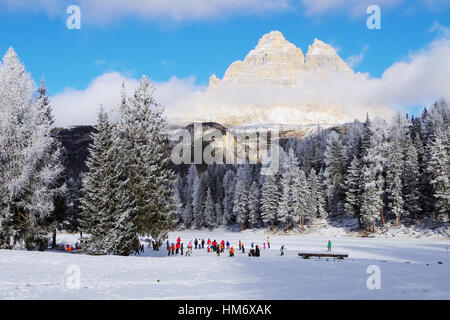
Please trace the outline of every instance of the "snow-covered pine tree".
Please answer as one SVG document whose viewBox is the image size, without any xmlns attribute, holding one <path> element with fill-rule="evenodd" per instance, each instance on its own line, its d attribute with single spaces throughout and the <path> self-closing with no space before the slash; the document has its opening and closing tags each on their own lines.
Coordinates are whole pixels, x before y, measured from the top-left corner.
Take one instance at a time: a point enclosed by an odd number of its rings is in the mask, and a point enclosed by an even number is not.
<svg viewBox="0 0 450 320">
<path fill-rule="evenodd" d="M 194 191 L 194 184 L 196 179 L 198 179 L 198 173 L 196 165 L 193 163 L 191 163 L 186 176 L 186 184 L 184 192 L 184 196 L 185 202 L 183 213 L 183 222 L 186 227 L 190 227 L 194 221 L 193 201 Z"/>
<path fill-rule="evenodd" d="M 281 178 L 280 182 L 282 191 L 280 200 L 277 212 L 277 220 L 281 223 L 283 228 L 287 230 L 294 228 L 295 220 L 293 206 L 294 206 L 293 191 L 294 186 L 293 185 L 294 175 L 299 172 L 298 160 L 295 156 L 293 149 L 290 149 L 287 155 L 283 154 L 280 158 L 280 166 L 283 172 Z"/>
<path fill-rule="evenodd" d="M 432 195 L 431 187 L 426 169 L 425 152 L 423 141 L 419 132 L 416 132 L 413 138 L 413 143 L 414 147 L 417 152 L 417 154 L 419 173 L 416 179 L 418 180 L 419 188 L 419 199 L 420 207 L 422 215 L 427 212 L 431 212 L 432 210 L 428 208 L 431 203 L 432 205 L 432 199 L 431 193 Z"/>
<path fill-rule="evenodd" d="M 181 175 L 178 172 L 176 180 L 174 184 L 174 190 L 175 202 L 176 206 L 177 218 L 176 217 L 177 224 L 179 224 L 183 222 L 183 217 L 184 207 L 183 203 L 184 203 L 183 195 L 184 187 L 184 181 Z"/>
<path fill-rule="evenodd" d="M 123 250 L 120 254 L 128 254 L 135 249 L 138 241 L 138 235 L 151 235 L 159 244 L 166 237 L 169 230 L 175 223 L 176 215 L 175 199 L 173 192 L 174 174 L 169 167 L 170 161 L 169 139 L 164 133 L 167 123 L 163 115 L 163 109 L 155 101 L 153 96 L 154 87 L 147 77 L 143 76 L 133 96 L 127 99 L 123 89 L 120 119 L 116 127 L 117 131 L 116 139 L 118 143 L 118 148 L 122 159 L 120 171 L 123 172 L 123 178 L 126 183 L 123 190 L 131 197 L 131 201 L 122 203 L 124 207 L 122 211 L 124 226 L 128 226 L 121 244 Z"/>
<path fill-rule="evenodd" d="M 116 193 L 114 179 L 115 175 L 114 170 L 115 160 L 113 157 L 113 130 L 106 113 L 101 109 L 99 113 L 96 128 L 97 132 L 92 134 L 93 142 L 89 147 L 89 154 L 86 164 L 88 171 L 83 175 L 81 193 L 82 191 L 81 203 L 82 213 L 82 229 L 91 236 L 83 245 L 83 249 L 86 253 L 93 254 L 105 254 L 116 251 L 115 244 L 115 239 L 108 236 L 114 232 L 114 224 L 119 214 L 116 204 Z"/>
<path fill-rule="evenodd" d="M 241 230 L 248 228 L 249 222 L 249 211 L 248 204 L 249 206 L 248 197 L 248 180 L 247 171 L 245 166 L 240 166 L 237 171 L 235 179 L 236 180 L 235 191 L 233 199 L 233 213 L 236 218 L 237 223 L 240 225 Z"/>
<path fill-rule="evenodd" d="M 362 139 L 364 132 L 364 124 L 357 120 L 353 120 L 355 121 L 349 125 L 343 138 L 343 143 L 345 147 L 346 153 L 346 167 L 349 167 L 351 162 L 354 158 L 356 156 L 360 157 Z"/>
<path fill-rule="evenodd" d="M 14 50 L 10 48 L 3 58 L 3 64 L 0 64 L 0 201 L 0 248 L 12 248 L 11 237 L 15 237 L 15 240 L 19 240 L 19 233 L 21 228 L 17 225 L 20 207 L 18 203 L 24 191 L 24 186 L 26 177 L 21 178 L 21 169 L 25 165 L 23 156 L 27 143 L 23 126 L 27 111 L 30 106 L 30 101 L 33 90 L 33 84 L 30 75 L 25 71 L 25 67 L 19 60 Z"/>
<path fill-rule="evenodd" d="M 215 226 L 218 227 L 222 224 L 223 220 L 223 211 L 222 204 L 223 203 L 219 202 L 215 204 L 215 215 L 216 217 Z"/>
<path fill-rule="evenodd" d="M 236 186 L 235 178 L 235 174 L 233 170 L 229 169 L 226 173 L 223 180 L 224 197 L 223 202 L 223 217 L 220 223 L 226 225 L 235 221 L 233 211 L 233 201 L 235 190 L 235 184 Z"/>
<path fill-rule="evenodd" d="M 52 129 L 54 122 L 51 105 L 47 95 L 47 90 L 43 79 L 41 85 L 37 91 L 38 95 L 38 99 L 31 105 L 30 122 L 28 129 L 28 133 L 30 142 L 30 151 L 25 162 L 32 164 L 33 175 L 30 179 L 27 189 L 27 195 L 23 197 L 24 206 L 29 209 L 31 215 L 35 215 L 30 219 L 38 222 L 38 225 L 30 229 L 25 243 L 32 249 L 37 243 L 42 250 L 47 249 L 48 234 L 49 230 L 54 229 L 57 221 L 55 203 L 57 199 L 65 196 L 67 189 L 63 179 L 64 173 L 64 168 L 62 164 L 62 147 L 60 143 L 54 136 Z"/>
<path fill-rule="evenodd" d="M 370 131 L 370 139 L 364 139 L 365 143 L 364 144 L 361 171 L 362 176 L 361 183 L 361 219 L 365 222 L 368 229 L 374 232 L 376 222 L 380 220 L 383 208 L 384 180 L 383 174 L 385 158 L 384 145 L 384 136 L 381 128 L 372 131 L 371 127 L 367 127 Z"/>
<path fill-rule="evenodd" d="M 389 151 L 387 160 L 386 171 L 386 189 L 385 189 L 388 206 L 390 213 L 394 214 L 396 218 L 396 225 L 399 226 L 400 224 L 400 218 L 404 213 L 404 201 L 402 195 L 403 186 L 402 184 L 403 162 L 402 147 L 400 144 L 400 140 L 394 138 L 394 140 L 390 142 L 388 149 Z"/>
<path fill-rule="evenodd" d="M 199 178 L 198 176 L 194 182 L 193 208 L 195 219 L 195 224 L 197 228 L 201 228 L 206 226 L 205 206 L 207 195 L 207 191 L 210 185 L 210 177 L 207 171 L 201 174 Z"/>
<path fill-rule="evenodd" d="M 254 181 L 251 185 L 249 191 L 248 200 L 249 218 L 250 226 L 253 228 L 258 228 L 260 224 L 261 220 L 260 211 L 260 191 L 259 186 L 257 181 Z"/>
<path fill-rule="evenodd" d="M 385 167 L 386 183 L 385 198 L 389 212 L 395 215 L 396 219 L 396 225 L 400 226 L 400 217 L 404 215 L 404 206 L 402 177 L 404 168 L 404 155 L 406 146 L 410 138 L 410 128 L 411 124 L 406 117 L 398 113 L 393 118 L 392 124 L 390 125 L 388 133 L 387 152 L 387 159 Z"/>
<path fill-rule="evenodd" d="M 431 182 L 432 177 L 428 171 L 429 164 L 431 157 L 430 150 L 430 146 L 435 138 L 436 132 L 440 130 L 445 133 L 448 132 L 450 113 L 450 108 L 448 103 L 444 100 L 435 103 L 432 107 L 424 110 L 422 117 L 422 133 L 421 137 L 423 142 L 424 149 L 419 151 L 419 162 L 422 171 L 421 188 L 422 207 L 424 212 L 431 212 L 434 219 L 436 219 L 435 203 L 436 199 L 434 195 L 434 188 Z M 420 151 L 423 151 L 422 155 Z"/>
<path fill-rule="evenodd" d="M 327 213 L 325 209 L 325 203 L 320 183 L 319 179 L 314 168 L 311 168 L 308 178 L 309 186 L 310 190 L 313 209 L 312 217 L 325 218 L 327 217 Z"/>
<path fill-rule="evenodd" d="M 262 220 L 266 227 L 270 227 L 271 230 L 274 230 L 277 219 L 277 213 L 280 200 L 281 194 L 279 187 L 278 179 L 276 174 L 272 174 L 265 176 L 261 191 L 261 216 Z"/>
<path fill-rule="evenodd" d="M 345 163 L 345 152 L 339 134 L 332 130 L 327 140 L 327 147 L 324 156 L 325 165 L 326 165 L 324 173 L 325 180 L 328 211 L 333 214 L 337 214 L 342 213 L 344 204 L 344 185 Z"/>
<path fill-rule="evenodd" d="M 404 162 L 404 166 L 402 175 L 403 195 L 405 212 L 409 214 L 412 217 L 417 220 L 422 210 L 420 200 L 420 180 L 421 176 L 419 164 L 419 159 L 417 151 L 414 143 L 409 139 L 408 139 L 405 146 Z"/>
<path fill-rule="evenodd" d="M 448 219 L 450 218 L 450 186 L 449 182 L 450 170 L 450 160 L 449 152 L 450 148 L 449 141 L 449 131 L 445 132 L 441 127 L 437 126 L 434 133 L 427 146 L 429 157 L 427 165 L 427 171 L 430 176 L 430 183 L 433 188 L 434 208 L 433 213 L 433 217 L 435 220 L 439 218 Z"/>
<path fill-rule="evenodd" d="M 355 155 L 348 169 L 345 182 L 346 195 L 346 199 L 345 206 L 346 213 L 356 218 L 358 222 L 358 228 L 361 229 L 361 194 L 362 192 L 360 184 L 361 182 L 361 173 L 360 162 L 357 156 Z"/>
<path fill-rule="evenodd" d="M 305 219 L 313 217 L 315 212 L 315 208 L 312 208 L 312 201 L 311 194 L 306 178 L 305 172 L 297 167 L 292 168 L 292 186 L 290 190 L 291 203 L 292 209 L 292 220 L 295 226 L 300 226 L 302 231 L 304 230 Z"/>
<path fill-rule="evenodd" d="M 204 212 L 205 216 L 205 226 L 211 230 L 215 228 L 216 224 L 215 206 L 210 188 L 208 186 L 207 192 L 207 196 L 206 196 Z"/>
<path fill-rule="evenodd" d="M 11 248 L 15 242 L 25 240 L 26 249 L 33 249 L 38 245 L 43 251 L 47 246 L 48 220 L 54 209 L 54 202 L 56 195 L 61 194 L 66 189 L 58 181 L 63 171 L 60 146 L 55 140 L 51 131 L 53 120 L 48 100 L 45 93 L 45 85 L 41 86 L 42 92 L 38 92 L 38 98 L 34 94 L 34 84 L 29 73 L 26 72 L 25 67 L 20 61 L 14 49 L 10 48 L 3 58 L 3 62 L 0 66 L 0 247 Z"/>
</svg>

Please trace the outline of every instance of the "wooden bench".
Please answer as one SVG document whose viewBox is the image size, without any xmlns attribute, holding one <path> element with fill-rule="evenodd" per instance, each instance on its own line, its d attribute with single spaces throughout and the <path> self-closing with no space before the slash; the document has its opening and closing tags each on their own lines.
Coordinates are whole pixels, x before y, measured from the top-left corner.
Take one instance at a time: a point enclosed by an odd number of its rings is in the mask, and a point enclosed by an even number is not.
<svg viewBox="0 0 450 320">
<path fill-rule="evenodd" d="M 334 259 L 344 260 L 342 259 L 347 258 L 348 258 L 348 254 L 346 253 L 339 253 L 323 252 L 319 253 L 309 252 L 301 252 L 297 254 L 302 257 L 304 258 L 302 259 L 308 259 L 311 257 L 319 257 L 319 259 L 322 257 L 331 257 Z"/>
</svg>

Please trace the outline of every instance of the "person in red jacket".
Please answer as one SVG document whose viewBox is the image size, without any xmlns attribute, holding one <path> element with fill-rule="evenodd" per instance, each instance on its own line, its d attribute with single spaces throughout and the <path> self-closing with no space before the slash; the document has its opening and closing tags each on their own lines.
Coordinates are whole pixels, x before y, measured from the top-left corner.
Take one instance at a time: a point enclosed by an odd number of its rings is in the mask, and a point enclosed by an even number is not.
<svg viewBox="0 0 450 320">
<path fill-rule="evenodd" d="M 181 243 L 181 238 L 179 237 L 178 236 L 177 243 Z"/>
<path fill-rule="evenodd" d="M 175 245 L 172 243 L 171 248 L 171 252 L 173 256 L 175 252 Z"/>
<path fill-rule="evenodd" d="M 176 247 L 176 254 L 178 254 L 180 247 L 180 242 L 177 242 Z"/>
</svg>

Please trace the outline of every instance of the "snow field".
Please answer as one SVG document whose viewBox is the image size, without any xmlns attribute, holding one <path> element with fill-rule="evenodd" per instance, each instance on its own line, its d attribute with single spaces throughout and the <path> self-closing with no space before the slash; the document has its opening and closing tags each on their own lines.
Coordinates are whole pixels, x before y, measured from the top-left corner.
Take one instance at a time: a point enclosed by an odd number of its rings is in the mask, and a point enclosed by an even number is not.
<svg viewBox="0 0 450 320">
<path fill-rule="evenodd" d="M 139 256 L 90 256 L 79 254 L 70 254 L 58 251 L 36 252 L 0 250 L 0 299 L 212 299 L 216 300 L 237 299 L 450 299 L 449 259 L 447 253 L 450 241 L 432 240 L 397 240 L 354 238 L 327 238 L 323 236 L 294 236 L 272 235 L 259 231 L 236 232 L 220 231 L 205 231 L 172 232 L 169 236 L 169 241 L 174 243 L 179 235 L 186 246 L 189 240 L 200 238 L 230 241 L 237 251 L 233 259 L 227 253 L 217 257 L 216 253 L 193 249 L 192 257 L 176 256 L 168 257 L 165 244 L 158 253 L 146 247 L 145 253 Z M 334 252 L 347 252 L 350 258 L 343 261 L 313 258 L 305 260 L 297 256 L 298 251 L 326 251 L 327 240 L 332 240 Z M 368 290 L 366 283 L 369 275 L 366 268 L 374 264 L 380 268 L 381 289 Z M 267 234 L 271 240 L 271 249 L 261 250 L 261 257 L 247 257 L 251 241 L 262 246 Z M 74 289 L 66 284 L 72 275 L 67 269 L 72 266 L 80 267 L 80 289 Z M 57 241 L 76 241 L 75 236 L 64 234 Z M 238 240 L 243 240 L 246 249 L 246 254 L 238 252 Z M 279 250 L 283 243 L 286 248 L 285 256 L 281 257 Z"/>
</svg>

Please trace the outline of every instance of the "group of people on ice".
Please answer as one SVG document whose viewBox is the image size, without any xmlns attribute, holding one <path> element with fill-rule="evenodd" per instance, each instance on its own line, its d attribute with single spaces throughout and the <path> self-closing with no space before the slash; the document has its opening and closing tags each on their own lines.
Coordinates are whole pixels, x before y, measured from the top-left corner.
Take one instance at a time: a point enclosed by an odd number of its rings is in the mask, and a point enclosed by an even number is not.
<svg viewBox="0 0 450 320">
<path fill-rule="evenodd" d="M 167 246 L 168 256 L 173 255 L 190 256 L 194 247 L 196 250 L 201 249 L 206 249 L 208 253 L 213 252 L 219 256 L 227 251 L 230 257 L 235 257 L 235 250 L 229 241 L 221 240 L 220 242 L 216 240 L 212 240 L 208 238 L 206 242 L 205 239 L 197 239 L 189 241 L 187 246 L 187 250 L 184 254 L 184 245 L 181 241 L 181 237 L 177 237 L 176 243 L 169 243 L 169 240 L 167 240 Z M 261 247 L 253 242 L 252 242 L 250 248 L 249 256 L 253 256 L 260 257 Z M 245 253 L 245 247 L 242 241 L 240 239 L 238 244 L 239 248 L 239 252 Z M 269 250 L 270 248 L 270 239 L 268 236 L 263 243 L 263 249 L 266 249 L 266 243 Z M 284 244 L 280 250 L 282 255 L 284 255 L 284 249 L 285 251 Z"/>
<path fill-rule="evenodd" d="M 184 245 L 181 241 L 181 237 L 177 237 L 176 243 L 169 243 L 169 240 L 167 240 L 167 246 L 168 256 L 172 255 L 191 256 L 193 248 L 197 249 L 205 249 L 205 244 L 208 253 L 215 252 L 218 256 L 226 251 L 228 251 L 230 257 L 235 257 L 235 249 L 231 245 L 229 241 L 222 240 L 219 242 L 215 240 L 207 239 L 207 242 L 203 239 L 197 239 L 189 241 L 187 246 L 187 250 L 184 254 Z M 253 242 L 251 242 L 250 249 L 248 256 L 253 257 L 259 257 L 261 253 L 261 247 Z M 268 236 L 263 243 L 263 249 L 270 249 L 270 239 Z M 245 247 L 242 241 L 240 239 L 238 243 L 239 248 L 239 252 L 245 253 Z M 283 244 L 280 249 L 280 255 L 284 256 L 286 248 Z M 328 241 L 327 247 L 327 251 L 331 251 L 331 241 Z M 143 244 L 140 249 L 143 253 Z"/>
</svg>

